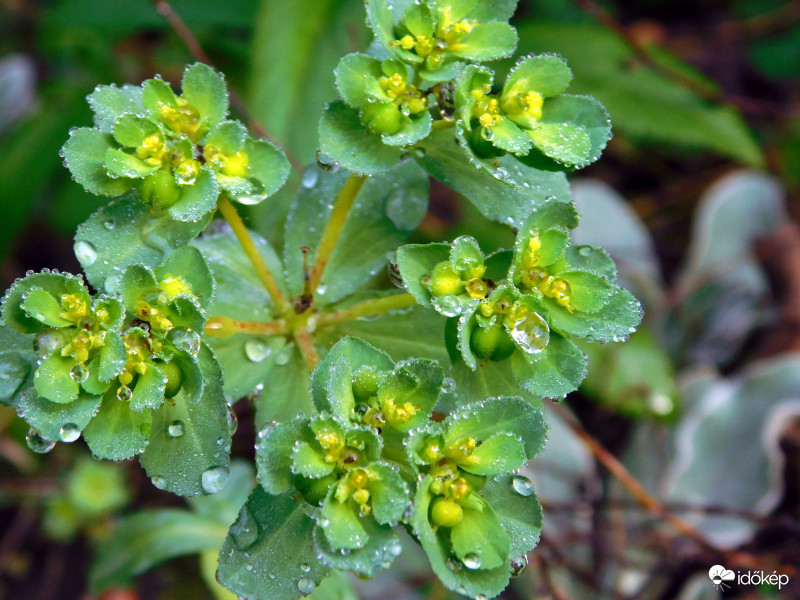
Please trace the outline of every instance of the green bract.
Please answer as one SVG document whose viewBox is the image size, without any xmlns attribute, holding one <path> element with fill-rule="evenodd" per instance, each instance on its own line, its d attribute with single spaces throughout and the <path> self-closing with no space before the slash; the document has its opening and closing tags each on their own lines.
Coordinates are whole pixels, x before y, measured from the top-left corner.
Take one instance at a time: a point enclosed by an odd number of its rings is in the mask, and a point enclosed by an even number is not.
<svg viewBox="0 0 800 600">
<path fill-rule="evenodd" d="M 572 72 L 559 56 L 546 54 L 522 58 L 511 71 L 501 91 L 493 94 L 493 73 L 485 67 L 468 66 L 458 79 L 455 91 L 456 113 L 459 119 L 458 131 L 462 145 L 478 157 L 488 159 L 507 153 L 512 154 L 527 165 L 550 169 L 583 167 L 596 160 L 610 137 L 610 122 L 607 113 L 600 103 L 590 97 L 564 94 L 572 78 Z"/>
<path fill-rule="evenodd" d="M 282 151 L 268 141 L 252 139 L 239 121 L 224 120 L 228 113 L 228 98 L 223 78 L 208 66 L 198 63 L 187 68 L 184 74 L 182 96 L 176 96 L 169 85 L 161 79 L 146 80 L 140 88 L 99 86 L 88 99 L 95 113 L 96 127 L 74 129 L 62 151 L 67 165 L 76 180 L 88 191 L 98 195 L 117 196 L 135 188 L 140 199 L 158 211 L 166 211 L 174 219 L 182 221 L 198 221 L 213 209 L 221 192 L 244 204 L 256 204 L 277 191 L 287 179 L 289 165 Z"/>
</svg>

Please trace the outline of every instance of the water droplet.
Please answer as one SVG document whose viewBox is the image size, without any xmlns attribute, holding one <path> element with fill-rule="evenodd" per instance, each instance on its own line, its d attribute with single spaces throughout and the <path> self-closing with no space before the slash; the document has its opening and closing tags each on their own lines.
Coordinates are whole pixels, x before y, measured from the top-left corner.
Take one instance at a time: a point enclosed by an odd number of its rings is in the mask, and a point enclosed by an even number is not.
<svg viewBox="0 0 800 600">
<path fill-rule="evenodd" d="M 424 216 L 427 210 L 428 201 L 427 196 L 416 193 L 411 189 L 399 189 L 392 193 L 387 200 L 386 205 L 386 211 L 387 215 L 398 228 L 402 230 L 409 231 L 415 229 Z"/>
<path fill-rule="evenodd" d="M 125 386 L 121 386 L 117 389 L 116 396 L 119 401 L 128 401 L 132 398 L 133 392 L 129 387 Z"/>
<path fill-rule="evenodd" d="M 469 553 L 464 557 L 463 562 L 464 566 L 471 570 L 479 569 L 481 565 L 481 559 L 479 555 L 474 553 Z"/>
<path fill-rule="evenodd" d="M 159 489 L 162 490 L 166 489 L 167 485 L 166 479 L 160 476 L 156 475 L 151 480 L 154 486 Z"/>
<path fill-rule="evenodd" d="M 412 152 L 416 158 L 423 158 L 426 156 L 427 152 L 425 148 L 419 147 L 417 147 L 412 150 Z"/>
<path fill-rule="evenodd" d="M 259 528 L 257 523 L 245 505 L 241 511 L 238 519 L 230 529 L 231 535 L 237 548 L 242 551 L 246 551 L 257 541 L 259 534 Z"/>
<path fill-rule="evenodd" d="M 260 339 L 255 338 L 247 341 L 244 346 L 245 354 L 250 361 L 258 363 L 262 361 L 270 355 L 271 349 L 269 345 L 264 341 Z"/>
<path fill-rule="evenodd" d="M 33 343 L 34 350 L 38 357 L 45 358 L 60 347 L 61 336 L 56 331 L 42 331 L 35 336 Z"/>
<path fill-rule="evenodd" d="M 652 411 L 661 415 L 666 415 L 672 412 L 674 405 L 672 399 L 668 396 L 664 394 L 659 394 L 658 393 L 651 395 L 648 399 L 648 404 Z"/>
<path fill-rule="evenodd" d="M 436 310 L 442 314 L 449 317 L 454 317 L 460 315 L 462 311 L 462 306 L 460 301 L 457 296 L 450 294 L 446 294 L 441 296 L 433 298 L 432 302 Z"/>
<path fill-rule="evenodd" d="M 275 360 L 275 364 L 281 366 L 288 364 L 290 357 L 291 351 L 285 348 L 276 356 Z"/>
<path fill-rule="evenodd" d="M 301 183 L 304 188 L 312 188 L 316 185 L 319 176 L 317 171 L 312 168 L 307 168 L 304 172 L 301 179 Z"/>
<path fill-rule="evenodd" d="M 76 257 L 84 268 L 92 265 L 97 260 L 97 252 L 95 247 L 91 243 L 81 240 L 74 243 L 74 252 Z"/>
<path fill-rule="evenodd" d="M 481 137 L 482 138 L 487 141 L 492 141 L 494 137 L 494 133 L 492 129 L 490 128 L 485 127 L 483 128 L 482 128 L 480 133 Z"/>
<path fill-rule="evenodd" d="M 303 563 L 300 567 L 302 571 L 306 573 L 310 572 L 311 566 L 307 563 Z"/>
<path fill-rule="evenodd" d="M 518 558 L 510 560 L 510 571 L 512 577 L 518 577 L 525 571 L 528 566 L 528 559 L 527 555 L 523 555 Z"/>
<path fill-rule="evenodd" d="M 339 168 L 339 164 L 331 158 L 323 153 L 318 149 L 316 153 L 316 160 L 318 167 L 324 171 L 331 172 L 336 172 Z"/>
<path fill-rule="evenodd" d="M 210 494 L 218 492 L 224 488 L 228 480 L 229 472 L 225 467 L 212 467 L 203 472 L 201 479 L 201 484 L 204 491 Z"/>
<path fill-rule="evenodd" d="M 109 219 L 109 220 L 104 221 L 103 225 L 105 229 L 109 230 L 113 230 L 115 227 L 115 223 L 114 221 Z"/>
<path fill-rule="evenodd" d="M 445 563 L 448 569 L 456 573 L 460 572 L 462 567 L 461 562 L 456 559 L 452 557 L 448 557 Z"/>
<path fill-rule="evenodd" d="M 81 434 L 81 429 L 75 424 L 71 423 L 67 423 L 61 427 L 59 434 L 60 438 L 63 442 L 70 443 L 75 441 L 79 438 Z"/>
<path fill-rule="evenodd" d="M 79 383 L 83 383 L 88 378 L 89 374 L 88 370 L 81 364 L 79 363 L 72 368 L 70 372 L 70 377 L 75 381 Z"/>
<path fill-rule="evenodd" d="M 578 251 L 581 256 L 586 257 L 590 256 L 592 253 L 592 248 L 589 246 L 581 246 Z"/>
<path fill-rule="evenodd" d="M 189 353 L 196 356 L 201 346 L 201 342 L 199 334 L 189 329 L 178 328 L 174 328 L 167 333 L 167 337 L 178 349 Z"/>
<path fill-rule="evenodd" d="M 533 484 L 528 478 L 520 475 L 516 475 L 512 477 L 512 487 L 519 495 L 527 497 L 531 496 L 534 492 Z"/>
<path fill-rule="evenodd" d="M 540 352 L 548 345 L 550 337 L 549 328 L 545 320 L 537 313 L 531 312 L 523 319 L 515 324 L 511 332 L 511 336 L 519 345 L 523 351 L 529 354 L 535 354 Z"/>
<path fill-rule="evenodd" d="M 233 408 L 230 404 L 226 404 L 227 414 L 227 424 L 230 435 L 233 435 L 237 431 L 238 427 L 238 418 Z"/>
<path fill-rule="evenodd" d="M 486 595 L 480 593 L 475 596 L 475 600 L 486 600 Z"/>
<path fill-rule="evenodd" d="M 27 433 L 26 438 L 26 442 L 29 448 L 36 453 L 43 454 L 50 452 L 55 445 L 55 443 L 44 439 L 41 435 L 39 431 L 32 427 L 31 427 Z"/>
<path fill-rule="evenodd" d="M 442 390 L 447 393 L 454 391 L 456 384 L 454 378 L 445 378 L 442 383 Z"/>
<path fill-rule="evenodd" d="M 185 431 L 185 427 L 182 421 L 178 420 L 173 420 L 175 421 L 170 422 L 167 429 L 168 434 L 170 437 L 177 438 L 183 436 Z"/>
<path fill-rule="evenodd" d="M 308 578 L 302 578 L 298 580 L 297 585 L 298 590 L 301 594 L 305 596 L 311 594 L 314 590 L 316 586 L 312 580 Z"/>
</svg>

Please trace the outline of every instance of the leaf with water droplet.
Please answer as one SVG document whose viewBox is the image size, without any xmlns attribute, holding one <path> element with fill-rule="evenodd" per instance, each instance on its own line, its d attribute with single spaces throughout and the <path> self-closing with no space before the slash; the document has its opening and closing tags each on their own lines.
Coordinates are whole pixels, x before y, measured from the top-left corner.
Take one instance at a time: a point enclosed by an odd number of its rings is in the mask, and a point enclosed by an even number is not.
<svg viewBox="0 0 800 600">
<path fill-rule="evenodd" d="M 116 147 L 116 143 L 112 136 L 92 128 L 78 128 L 71 131 L 69 138 L 62 148 L 65 163 L 75 179 L 80 184 L 89 192 L 97 195 L 110 196 L 120 196 L 133 186 L 131 180 L 126 178 L 112 178 L 108 173 L 106 166 L 106 154 L 109 149 Z"/>
<path fill-rule="evenodd" d="M 354 549 L 343 554 L 332 547 L 325 536 L 324 529 L 318 524 L 314 529 L 313 536 L 315 549 L 322 563 L 332 568 L 354 572 L 368 577 L 372 577 L 382 570 L 388 568 L 397 556 L 396 549 L 400 542 L 398 537 L 390 526 L 380 525 L 372 519 L 368 517 L 362 520 L 366 542 L 362 548 Z"/>
<path fill-rule="evenodd" d="M 116 396 L 116 387 L 112 386 L 103 398 L 99 411 L 83 430 L 83 437 L 93 454 L 99 458 L 118 460 L 127 459 L 141 453 L 141 449 L 147 445 L 149 437 L 152 418 L 150 410 L 142 412 L 135 412 L 131 410 L 127 402 L 119 401 Z"/>
<path fill-rule="evenodd" d="M 520 352 L 514 353 L 511 358 L 511 367 L 517 381 L 521 387 L 532 394 L 547 398 L 559 398 L 577 389 L 584 378 L 586 373 L 586 356 L 572 341 L 552 331 L 549 343 L 546 349 L 537 354 L 531 354 Z"/>
</svg>

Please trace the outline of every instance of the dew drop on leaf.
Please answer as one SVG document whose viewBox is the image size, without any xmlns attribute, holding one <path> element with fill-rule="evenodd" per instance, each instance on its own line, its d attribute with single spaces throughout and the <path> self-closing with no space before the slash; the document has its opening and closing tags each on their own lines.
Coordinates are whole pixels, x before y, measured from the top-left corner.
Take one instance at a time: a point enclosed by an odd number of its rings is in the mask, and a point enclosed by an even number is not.
<svg viewBox="0 0 800 600">
<path fill-rule="evenodd" d="M 225 486 L 228 480 L 229 472 L 225 467 L 212 467 L 203 472 L 201 479 L 201 483 L 203 490 L 207 493 L 212 494 L 221 491 Z"/>
<path fill-rule="evenodd" d="M 109 219 L 109 220 L 104 221 L 103 225 L 105 229 L 109 230 L 113 230 L 115 227 L 115 223 L 113 220 Z"/>
<path fill-rule="evenodd" d="M 435 309 L 442 314 L 449 317 L 455 317 L 462 313 L 462 306 L 460 301 L 457 296 L 450 294 L 445 294 L 445 295 L 437 297 L 432 300 Z"/>
<path fill-rule="evenodd" d="M 480 556 L 474 553 L 469 553 L 464 557 L 463 562 L 464 566 L 471 570 L 475 570 L 481 568 L 481 560 Z"/>
<path fill-rule="evenodd" d="M 116 396 L 119 401 L 129 401 L 132 397 L 133 394 L 131 389 L 126 386 L 121 386 L 117 389 Z"/>
<path fill-rule="evenodd" d="M 521 575 L 526 569 L 528 565 L 528 559 L 527 555 L 523 555 L 518 558 L 510 560 L 510 571 L 512 577 L 517 577 Z"/>
<path fill-rule="evenodd" d="M 250 339 L 244 345 L 245 354 L 250 361 L 257 363 L 262 361 L 270 355 L 272 349 L 263 340 L 257 339 Z"/>
<path fill-rule="evenodd" d="M 238 418 L 233 408 L 230 404 L 226 404 L 227 414 L 226 414 L 228 430 L 231 436 L 237 431 L 238 427 Z"/>
<path fill-rule="evenodd" d="M 33 346 L 34 350 L 38 357 L 45 358 L 58 349 L 60 342 L 60 337 L 56 332 L 50 331 L 44 331 L 37 334 L 34 339 Z"/>
<path fill-rule="evenodd" d="M 95 246 L 85 240 L 80 240 L 74 243 L 74 252 L 76 257 L 84 268 L 92 265 L 97 260 L 97 252 Z"/>
<path fill-rule="evenodd" d="M 526 477 L 519 475 L 515 475 L 512 479 L 512 486 L 516 493 L 522 496 L 529 497 L 534 493 L 533 483 Z"/>
<path fill-rule="evenodd" d="M 314 582 L 310 579 L 306 578 L 302 578 L 298 580 L 297 585 L 298 590 L 301 594 L 305 596 L 310 594 L 314 591 L 315 587 Z"/>
<path fill-rule="evenodd" d="M 311 566 L 307 563 L 303 563 L 300 567 L 302 571 L 306 573 L 310 572 Z"/>
<path fill-rule="evenodd" d="M 525 318 L 517 322 L 511 331 L 511 336 L 515 340 L 522 350 L 529 354 L 535 354 L 540 352 L 548 345 L 550 337 L 549 328 L 545 320 L 541 316 L 536 313 L 529 313 Z"/>
<path fill-rule="evenodd" d="M 276 356 L 275 360 L 275 364 L 281 366 L 288 364 L 290 357 L 290 351 L 284 349 Z"/>
<path fill-rule="evenodd" d="M 80 364 L 76 364 L 70 371 L 70 377 L 75 381 L 79 383 L 83 383 L 88 378 L 89 374 L 88 370 L 84 366 Z"/>
<path fill-rule="evenodd" d="M 153 477 L 152 478 L 152 482 L 155 487 L 161 490 L 162 490 L 166 489 L 167 483 L 165 479 L 163 477 L 159 476 L 155 476 Z"/>
<path fill-rule="evenodd" d="M 182 421 L 178 420 L 173 420 L 175 421 L 170 422 L 167 428 L 168 435 L 171 437 L 176 438 L 182 437 L 185 431 L 185 427 Z"/>
<path fill-rule="evenodd" d="M 316 184 L 318 180 L 318 172 L 312 168 L 307 168 L 304 172 L 301 179 L 301 183 L 304 188 L 313 188 Z"/>
<path fill-rule="evenodd" d="M 26 442 L 28 446 L 32 451 L 41 454 L 49 453 L 55 445 L 55 443 L 44 439 L 41 435 L 39 431 L 31 427 L 27 433 L 26 438 Z"/>
<path fill-rule="evenodd" d="M 63 442 L 70 443 L 76 441 L 80 436 L 81 432 L 80 428 L 74 423 L 67 423 L 60 428 L 59 437 Z"/>
<path fill-rule="evenodd" d="M 462 567 L 462 563 L 453 557 L 449 557 L 446 561 L 446 565 L 448 569 L 456 573 L 460 572 Z"/>
</svg>

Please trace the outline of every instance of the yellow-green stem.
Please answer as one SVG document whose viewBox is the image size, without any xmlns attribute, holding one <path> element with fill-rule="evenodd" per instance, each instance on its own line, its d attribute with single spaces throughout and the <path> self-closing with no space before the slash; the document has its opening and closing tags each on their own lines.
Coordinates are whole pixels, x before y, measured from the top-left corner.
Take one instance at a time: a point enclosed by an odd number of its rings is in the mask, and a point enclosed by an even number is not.
<svg viewBox="0 0 800 600">
<path fill-rule="evenodd" d="M 313 340 L 310 332 L 306 329 L 300 329 L 293 332 L 293 336 L 301 353 L 305 359 L 310 370 L 313 370 L 317 365 L 320 359 L 319 356 L 313 346 Z"/>
<path fill-rule="evenodd" d="M 349 212 L 361 187 L 366 179 L 362 176 L 351 175 L 346 181 L 335 202 L 329 218 L 324 230 L 317 250 L 316 257 L 309 274 L 309 292 L 315 294 L 327 264 L 338 240 Z"/>
<path fill-rule="evenodd" d="M 287 311 L 288 304 L 257 248 L 244 223 L 235 208 L 226 196 L 221 195 L 218 201 L 218 207 L 223 216 L 231 227 L 236 237 L 274 303 L 280 312 Z"/>
<path fill-rule="evenodd" d="M 383 313 L 392 310 L 410 307 L 418 304 L 412 294 L 402 293 L 363 302 L 341 310 L 325 314 L 321 314 L 317 316 L 315 325 L 318 327 L 331 325 L 337 323 L 349 321 L 368 316 Z"/>
<path fill-rule="evenodd" d="M 206 323 L 205 328 L 205 334 L 218 338 L 226 338 L 238 334 L 282 335 L 289 333 L 289 328 L 287 324 L 284 320 L 280 320 L 269 322 L 261 322 L 239 321 L 223 316 L 211 317 Z"/>
</svg>

